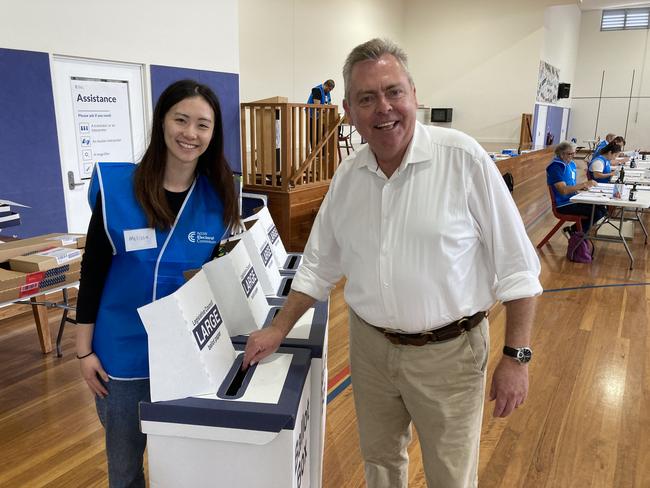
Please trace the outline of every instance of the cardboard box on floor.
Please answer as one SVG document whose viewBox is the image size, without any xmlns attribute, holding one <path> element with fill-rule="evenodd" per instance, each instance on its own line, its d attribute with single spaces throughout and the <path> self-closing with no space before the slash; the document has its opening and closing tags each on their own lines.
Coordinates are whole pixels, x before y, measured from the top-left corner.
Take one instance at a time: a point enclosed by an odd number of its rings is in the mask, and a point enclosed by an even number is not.
<svg viewBox="0 0 650 488">
<path fill-rule="evenodd" d="M 35 252 L 31 254 L 14 257 L 9 260 L 11 270 L 24 272 L 45 271 L 78 261 L 81 261 L 82 251 L 79 249 L 71 249 L 63 247 L 56 247 L 54 248 Z"/>
<path fill-rule="evenodd" d="M 85 244 L 86 236 L 82 234 L 71 234 L 53 233 L 25 239 L 20 239 L 15 241 L 0 243 L 0 263 L 7 261 L 13 257 L 24 255 L 31 252 L 39 251 L 53 247 L 84 248 Z"/>
</svg>

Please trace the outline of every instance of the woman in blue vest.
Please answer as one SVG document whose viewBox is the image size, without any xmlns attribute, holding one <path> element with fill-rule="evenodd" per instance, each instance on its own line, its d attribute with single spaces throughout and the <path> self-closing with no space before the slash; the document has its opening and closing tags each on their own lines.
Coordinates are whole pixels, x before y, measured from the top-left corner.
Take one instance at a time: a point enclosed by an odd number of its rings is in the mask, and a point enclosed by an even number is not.
<svg viewBox="0 0 650 488">
<path fill-rule="evenodd" d="M 547 175 L 547 184 L 551 186 L 556 206 L 556 211 L 561 214 L 576 215 L 584 216 L 581 220 L 582 229 L 585 233 L 589 229 L 592 209 L 592 205 L 579 203 L 571 203 L 570 198 L 581 190 L 586 190 L 597 184 L 593 181 L 587 181 L 580 183 L 576 182 L 577 170 L 573 158 L 575 154 L 575 147 L 569 141 L 562 141 L 555 147 L 555 157 L 546 169 Z M 605 215 L 606 210 L 605 206 L 596 206 L 594 220 L 597 221 Z M 569 235 L 575 231 L 575 224 L 562 230 Z"/>
<path fill-rule="evenodd" d="M 611 162 L 616 159 L 621 150 L 621 146 L 613 142 L 611 142 L 602 148 L 600 153 L 592 159 L 588 166 L 588 170 L 591 178 L 596 181 L 602 183 L 608 183 L 615 172 L 612 168 Z"/>
<path fill-rule="evenodd" d="M 214 256 L 222 236 L 239 225 L 238 209 L 232 172 L 224 156 L 224 141 L 220 105 L 211 88 L 191 80 L 184 80 L 172 84 L 161 94 L 154 111 L 150 143 L 140 163 L 98 163 L 93 182 L 98 191 L 92 194 L 93 211 L 82 266 L 77 315 L 78 322 L 76 347 L 82 376 L 95 397 L 97 412 L 105 432 L 110 487 L 144 487 L 143 456 L 147 438 L 139 429 L 138 402 L 149 400 L 149 380 L 147 336 L 137 312 L 137 308 L 172 293 L 183 284 L 183 271 L 199 267 Z"/>
</svg>

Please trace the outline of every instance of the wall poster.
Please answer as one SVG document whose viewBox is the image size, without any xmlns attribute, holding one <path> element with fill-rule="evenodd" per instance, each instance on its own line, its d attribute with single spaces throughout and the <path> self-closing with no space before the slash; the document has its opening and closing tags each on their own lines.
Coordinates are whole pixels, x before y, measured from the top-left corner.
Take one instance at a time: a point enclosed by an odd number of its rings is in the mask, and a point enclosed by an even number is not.
<svg viewBox="0 0 650 488">
<path fill-rule="evenodd" d="M 90 179 L 95 163 L 100 162 L 134 162 L 134 150 L 133 146 L 129 99 L 129 85 L 127 81 L 70 77 L 78 159 L 79 174 L 82 179 Z"/>
<path fill-rule="evenodd" d="M 556 103 L 558 99 L 559 73 L 559 69 L 543 61 L 540 62 L 536 102 L 545 103 Z"/>
</svg>

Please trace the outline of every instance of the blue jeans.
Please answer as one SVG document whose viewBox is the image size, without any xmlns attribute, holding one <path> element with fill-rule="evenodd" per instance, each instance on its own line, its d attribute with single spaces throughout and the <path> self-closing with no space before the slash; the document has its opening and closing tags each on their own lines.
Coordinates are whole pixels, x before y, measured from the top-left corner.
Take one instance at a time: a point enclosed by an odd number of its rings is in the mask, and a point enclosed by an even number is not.
<svg viewBox="0 0 650 488">
<path fill-rule="evenodd" d="M 139 417 L 139 401 L 150 401 L 150 384 L 148 379 L 128 381 L 111 379 L 106 385 L 109 394 L 104 398 L 95 397 L 98 416 L 105 430 L 105 438 L 110 488 L 137 488 L 146 486 L 143 467 L 143 457 L 146 444 L 146 435 L 140 432 Z"/>
</svg>

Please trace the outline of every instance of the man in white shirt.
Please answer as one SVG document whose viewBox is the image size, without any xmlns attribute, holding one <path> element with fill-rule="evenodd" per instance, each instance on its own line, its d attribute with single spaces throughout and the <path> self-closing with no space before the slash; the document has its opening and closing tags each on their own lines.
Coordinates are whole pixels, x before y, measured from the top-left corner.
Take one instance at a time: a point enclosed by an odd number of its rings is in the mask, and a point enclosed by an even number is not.
<svg viewBox="0 0 650 488">
<path fill-rule="evenodd" d="M 495 401 L 494 416 L 508 416 L 527 396 L 529 347 L 534 311 L 534 297 L 543 291 L 538 280 L 540 265 L 516 207 L 494 163 L 476 141 L 458 131 L 422 125 L 416 121 L 416 94 L 403 51 L 389 41 L 374 39 L 353 49 L 344 65 L 345 111 L 368 145 L 347 158 L 338 169 L 315 222 L 287 302 L 270 327 L 252 334 L 246 347 L 244 365 L 253 364 L 274 351 L 299 318 L 315 301 L 324 299 L 342 276 L 346 276 L 345 297 L 350 309 L 350 355 L 352 382 L 368 487 L 407 487 L 410 422 L 417 428 L 428 486 L 449 488 L 476 486 L 479 442 L 489 342 L 485 312 L 498 300 L 505 302 L 507 317 L 504 355 L 494 372 L 490 395 Z"/>
</svg>

